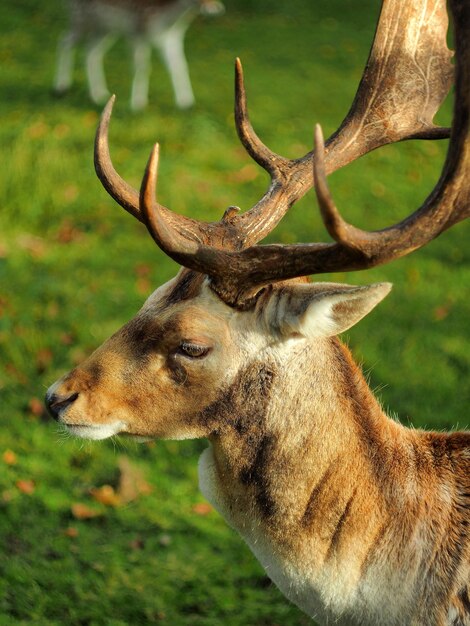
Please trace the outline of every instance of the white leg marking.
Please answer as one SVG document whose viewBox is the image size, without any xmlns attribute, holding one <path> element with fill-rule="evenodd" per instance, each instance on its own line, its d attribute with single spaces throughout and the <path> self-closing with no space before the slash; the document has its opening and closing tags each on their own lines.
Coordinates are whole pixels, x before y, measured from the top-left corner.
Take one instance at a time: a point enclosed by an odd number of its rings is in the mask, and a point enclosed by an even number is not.
<svg viewBox="0 0 470 626">
<path fill-rule="evenodd" d="M 80 38 L 79 34 L 71 31 L 69 31 L 62 36 L 58 43 L 56 72 L 54 82 L 54 90 L 59 94 L 66 92 L 71 86 L 73 78 L 73 70 L 76 46 Z"/>
<path fill-rule="evenodd" d="M 148 101 L 148 93 L 150 72 L 151 48 L 147 40 L 143 38 L 136 38 L 133 42 L 132 46 L 133 50 L 134 76 L 132 85 L 131 98 L 131 109 L 135 111 L 144 109 L 147 105 Z"/>
<path fill-rule="evenodd" d="M 186 28 L 176 27 L 168 31 L 158 42 L 158 46 L 161 52 L 163 60 L 170 76 L 174 91 L 177 106 L 182 109 L 191 107 L 195 100 L 190 80 L 188 66 L 184 51 L 184 37 Z"/>
<path fill-rule="evenodd" d="M 91 99 L 97 104 L 101 104 L 109 98 L 109 93 L 106 82 L 103 65 L 103 58 L 108 49 L 114 42 L 115 36 L 109 34 L 94 38 L 90 41 L 87 48 L 86 65 L 89 89 Z"/>
</svg>

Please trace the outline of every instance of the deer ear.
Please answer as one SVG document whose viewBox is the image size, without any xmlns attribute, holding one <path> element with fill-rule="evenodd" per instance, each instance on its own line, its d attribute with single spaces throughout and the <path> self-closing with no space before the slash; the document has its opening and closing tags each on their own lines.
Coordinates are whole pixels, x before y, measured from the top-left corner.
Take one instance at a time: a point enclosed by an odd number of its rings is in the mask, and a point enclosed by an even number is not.
<svg viewBox="0 0 470 626">
<path fill-rule="evenodd" d="M 347 285 L 331 283 L 319 283 L 303 284 L 286 285 L 274 290 L 269 294 L 269 300 L 264 303 L 263 318 L 272 331 L 285 337 L 300 335 L 307 337 L 327 337 L 336 335 L 348 329 L 358 322 L 368 313 L 390 292 L 392 285 L 388 283 L 378 283 L 367 286 L 355 287 Z"/>
</svg>

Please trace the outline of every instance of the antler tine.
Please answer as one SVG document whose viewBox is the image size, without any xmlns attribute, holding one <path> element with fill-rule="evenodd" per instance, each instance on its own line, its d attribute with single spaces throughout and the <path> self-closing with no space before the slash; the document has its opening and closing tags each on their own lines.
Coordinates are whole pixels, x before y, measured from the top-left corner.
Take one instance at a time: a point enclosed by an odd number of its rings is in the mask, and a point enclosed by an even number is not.
<svg viewBox="0 0 470 626">
<path fill-rule="evenodd" d="M 110 155 L 108 137 L 109 125 L 115 99 L 114 94 L 105 106 L 96 132 L 94 158 L 95 170 L 99 179 L 106 190 L 116 202 L 140 221 L 145 222 L 139 206 L 139 192 L 122 179 L 113 166 Z M 192 241 L 209 242 L 217 248 L 224 244 L 229 245 L 234 238 L 234 230 L 229 221 L 225 222 L 205 223 L 174 213 L 163 205 L 157 204 L 158 212 L 161 222 L 166 224 L 166 233 L 173 229 L 182 241 L 186 239 L 188 243 Z"/>
<path fill-rule="evenodd" d="M 237 133 L 241 142 L 252 159 L 269 173 L 271 180 L 268 190 L 262 199 L 247 212 L 235 217 L 232 222 L 239 234 L 240 248 L 246 248 L 264 238 L 282 218 L 292 203 L 288 200 L 285 192 L 289 190 L 289 178 L 297 161 L 287 159 L 270 150 L 260 139 L 254 130 L 249 118 L 244 80 L 243 69 L 240 59 L 237 57 L 235 64 L 235 101 L 234 116 Z"/>
<path fill-rule="evenodd" d="M 115 100 L 115 95 L 112 95 L 104 108 L 96 133 L 95 139 L 94 160 L 95 170 L 97 175 L 103 186 L 106 190 L 116 202 L 140 221 L 142 221 L 139 206 L 139 195 L 137 191 L 121 178 L 114 168 L 111 160 L 108 141 L 109 125 L 112 112 Z"/>
<path fill-rule="evenodd" d="M 149 232 L 156 243 L 164 252 L 176 261 L 184 266 L 202 273 L 206 273 L 209 266 L 211 276 L 225 278 L 231 273 L 227 263 L 227 258 L 230 253 L 205 244 L 201 241 L 197 242 L 188 238 L 169 226 L 165 219 L 162 219 L 161 207 L 155 200 L 156 192 L 158 163 L 159 157 L 159 145 L 155 144 L 149 158 L 142 182 L 140 193 L 140 205 L 143 218 Z"/>
<path fill-rule="evenodd" d="M 359 233 L 357 229 L 343 219 L 332 199 L 326 180 L 325 155 L 325 150 L 323 134 L 321 127 L 318 123 L 315 128 L 315 149 L 314 153 L 313 166 L 315 189 L 322 218 L 328 232 L 333 239 L 347 248 L 360 252 L 362 251 L 356 240 Z"/>
<path fill-rule="evenodd" d="M 169 228 L 167 222 L 163 219 L 159 206 L 155 199 L 156 193 L 157 176 L 159 156 L 159 144 L 157 143 L 151 151 L 141 186 L 140 199 L 141 214 L 144 222 L 150 234 L 160 248 L 166 253 L 171 256 L 178 250 L 193 254 L 197 251 L 197 244 L 183 236 L 175 229 Z"/>
<path fill-rule="evenodd" d="M 363 144 L 361 155 L 385 144 L 411 139 L 438 139 L 450 137 L 450 129 L 434 126 L 433 119 L 449 90 L 453 77 L 453 67 L 450 61 L 452 53 L 447 47 L 446 40 L 448 23 L 445 0 L 419 1 L 404 4 L 402 0 L 383 0 L 373 45 L 357 92 L 350 110 L 339 128 L 329 140 L 331 151 L 335 152 L 339 167 L 351 161 L 349 154 L 356 142 Z"/>
<path fill-rule="evenodd" d="M 249 119 L 244 81 L 243 68 L 240 60 L 238 57 L 235 62 L 235 106 L 234 113 L 236 130 L 241 141 L 248 153 L 253 159 L 257 163 L 273 176 L 282 174 L 282 170 L 289 166 L 290 161 L 270 150 L 258 137 L 253 128 Z"/>
</svg>

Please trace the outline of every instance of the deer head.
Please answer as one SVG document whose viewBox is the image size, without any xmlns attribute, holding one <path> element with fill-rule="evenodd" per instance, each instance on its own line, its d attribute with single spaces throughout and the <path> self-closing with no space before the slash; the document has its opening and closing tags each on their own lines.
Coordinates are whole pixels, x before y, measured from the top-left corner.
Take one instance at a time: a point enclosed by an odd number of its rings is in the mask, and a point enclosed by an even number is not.
<svg viewBox="0 0 470 626">
<path fill-rule="evenodd" d="M 106 106 L 96 135 L 95 167 L 103 186 L 119 204 L 144 224 L 160 249 L 184 267 L 177 276 L 152 294 L 138 314 L 83 363 L 51 387 L 45 399 L 53 416 L 76 435 L 98 439 L 121 433 L 144 437 L 189 437 L 210 436 L 220 428 L 214 411 L 208 411 L 251 363 L 260 377 L 262 355 L 268 351 L 275 360 L 297 342 L 307 341 L 321 347 L 325 341 L 356 323 L 390 291 L 388 283 L 361 287 L 307 282 L 306 275 L 368 268 L 405 255 L 418 248 L 470 214 L 468 175 L 469 158 L 470 54 L 469 10 L 463 0 L 452 0 L 457 47 L 456 102 L 449 151 L 440 180 L 423 205 L 403 221 L 380 231 L 364 232 L 345 222 L 332 201 L 325 175 L 384 144 L 409 139 L 437 139 L 449 136 L 449 129 L 437 127 L 431 121 L 450 87 L 453 71 L 446 43 L 447 19 L 444 2 L 384 0 L 372 50 L 351 109 L 340 127 L 324 145 L 320 126 L 315 131 L 316 150 L 292 161 L 272 152 L 260 141 L 249 122 L 241 63 L 237 59 L 235 86 L 235 117 L 238 134 L 249 155 L 271 175 L 270 187 L 258 203 L 242 215 L 231 206 L 218 223 L 203 223 L 175 214 L 155 200 L 159 145 L 152 150 L 139 194 L 118 175 L 111 162 L 107 139 L 113 99 Z M 290 245 L 257 245 L 274 227 L 293 203 L 305 194 L 314 184 L 323 220 L 334 242 Z"/>
</svg>

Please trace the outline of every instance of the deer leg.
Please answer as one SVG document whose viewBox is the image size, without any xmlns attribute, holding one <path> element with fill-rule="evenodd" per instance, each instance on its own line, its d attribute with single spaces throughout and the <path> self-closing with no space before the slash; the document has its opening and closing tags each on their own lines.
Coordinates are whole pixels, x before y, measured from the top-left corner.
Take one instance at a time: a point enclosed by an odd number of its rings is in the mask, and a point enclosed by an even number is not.
<svg viewBox="0 0 470 626">
<path fill-rule="evenodd" d="M 183 109 L 191 107 L 195 102 L 192 88 L 190 80 L 188 67 L 184 51 L 184 39 L 185 29 L 173 29 L 168 32 L 159 40 L 158 45 L 162 55 L 163 60 L 170 76 L 174 91 L 176 104 L 179 108 Z"/>
<path fill-rule="evenodd" d="M 80 37 L 79 33 L 72 30 L 64 34 L 59 41 L 57 51 L 57 63 L 53 89 L 55 94 L 62 95 L 68 91 L 73 81 L 73 69 L 76 46 Z"/>
<path fill-rule="evenodd" d="M 132 85 L 130 107 L 135 111 L 144 109 L 147 105 L 148 101 L 148 95 L 150 71 L 151 52 L 151 48 L 148 42 L 142 38 L 138 38 L 133 43 L 133 52 L 134 74 Z"/>
<path fill-rule="evenodd" d="M 97 104 L 101 104 L 109 98 L 109 92 L 107 87 L 103 64 L 103 58 L 107 51 L 114 42 L 115 36 L 109 34 L 95 37 L 89 41 L 87 48 L 86 59 L 86 66 L 90 98 Z"/>
</svg>

